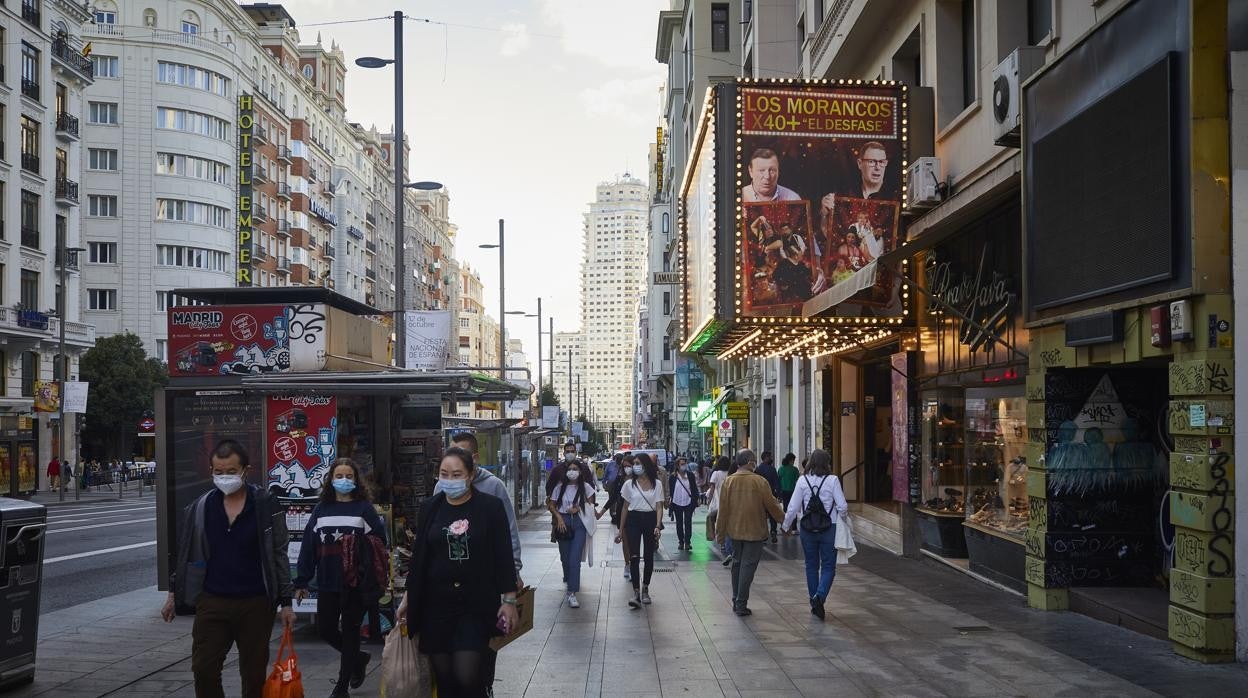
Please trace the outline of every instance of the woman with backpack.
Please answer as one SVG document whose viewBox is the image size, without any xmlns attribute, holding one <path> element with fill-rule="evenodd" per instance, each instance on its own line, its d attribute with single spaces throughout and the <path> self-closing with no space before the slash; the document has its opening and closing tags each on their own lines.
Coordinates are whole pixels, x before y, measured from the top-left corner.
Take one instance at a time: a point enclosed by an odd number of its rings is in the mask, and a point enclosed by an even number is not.
<svg viewBox="0 0 1248 698">
<path fill-rule="evenodd" d="M 822 620 L 825 616 L 824 603 L 834 579 L 838 552 L 836 546 L 836 521 L 849 509 L 838 477 L 831 474 L 831 460 L 828 452 L 817 448 L 810 454 L 805 473 L 797 482 L 782 527 L 788 531 L 798 521 L 800 529 L 800 538 L 804 553 L 808 590 L 812 614 Z"/>
<path fill-rule="evenodd" d="M 338 458 L 305 528 L 297 566 L 298 573 L 293 582 L 296 600 L 307 598 L 309 583 L 315 578 L 317 590 L 317 619 L 321 637 L 341 654 L 338 680 L 331 696 L 337 698 L 348 696 L 348 688 L 360 688 L 371 654 L 360 651 L 360 631 L 364 612 L 377 601 L 387 580 L 381 578 L 388 566 L 385 526 L 369 499 L 357 466 L 350 458 Z"/>
</svg>

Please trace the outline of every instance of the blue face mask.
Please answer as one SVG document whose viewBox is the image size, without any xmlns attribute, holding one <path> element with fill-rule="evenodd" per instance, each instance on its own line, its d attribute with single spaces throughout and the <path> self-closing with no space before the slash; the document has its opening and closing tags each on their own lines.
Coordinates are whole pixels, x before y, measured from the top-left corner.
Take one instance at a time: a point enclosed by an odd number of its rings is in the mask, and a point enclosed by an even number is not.
<svg viewBox="0 0 1248 698">
<path fill-rule="evenodd" d="M 439 479 L 436 484 L 434 491 L 435 495 L 440 492 L 445 493 L 448 499 L 457 499 L 463 496 L 467 492 L 469 485 L 468 480 L 452 479 Z"/>
<path fill-rule="evenodd" d="M 356 484 L 352 479 L 340 478 L 332 480 L 332 486 L 338 493 L 347 494 L 355 490 Z"/>
</svg>

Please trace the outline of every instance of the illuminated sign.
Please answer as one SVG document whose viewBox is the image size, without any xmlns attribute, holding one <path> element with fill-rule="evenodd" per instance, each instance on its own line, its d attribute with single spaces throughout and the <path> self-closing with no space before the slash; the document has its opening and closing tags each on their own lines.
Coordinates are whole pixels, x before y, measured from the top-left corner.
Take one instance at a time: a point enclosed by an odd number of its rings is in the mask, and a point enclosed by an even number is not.
<svg viewBox="0 0 1248 698">
<path fill-rule="evenodd" d="M 254 125 L 253 105 L 252 96 L 248 94 L 240 94 L 238 98 L 238 116 L 237 120 L 239 153 L 237 163 L 238 179 L 237 230 L 236 253 L 237 261 L 236 286 L 252 286 L 251 256 L 253 235 L 252 226 L 252 133 Z"/>
<path fill-rule="evenodd" d="M 656 190 L 661 191 L 663 187 L 664 157 L 665 145 L 665 139 L 664 130 L 661 126 L 656 128 L 656 149 L 655 166 Z"/>
</svg>

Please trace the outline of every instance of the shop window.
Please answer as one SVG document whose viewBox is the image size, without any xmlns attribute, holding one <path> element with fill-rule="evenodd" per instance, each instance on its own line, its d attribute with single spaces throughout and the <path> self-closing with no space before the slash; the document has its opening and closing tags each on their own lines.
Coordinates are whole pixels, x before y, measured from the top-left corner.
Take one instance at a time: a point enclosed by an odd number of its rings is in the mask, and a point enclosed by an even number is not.
<svg viewBox="0 0 1248 698">
<path fill-rule="evenodd" d="M 22 354 L 21 371 L 21 385 L 22 397 L 34 397 L 34 382 L 39 379 L 40 363 L 40 356 L 37 352 L 31 351 L 27 351 Z"/>
</svg>

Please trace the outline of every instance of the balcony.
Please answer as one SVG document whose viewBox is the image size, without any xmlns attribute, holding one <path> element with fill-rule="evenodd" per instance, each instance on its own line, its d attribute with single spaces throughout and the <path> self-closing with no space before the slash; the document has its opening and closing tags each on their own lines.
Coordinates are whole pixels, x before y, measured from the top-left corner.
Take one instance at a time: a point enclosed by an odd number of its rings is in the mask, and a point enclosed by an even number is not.
<svg viewBox="0 0 1248 698">
<path fill-rule="evenodd" d="M 376 270 L 370 267 L 366 269 L 365 275 L 368 280 L 376 280 Z"/>
<path fill-rule="evenodd" d="M 291 263 L 289 257 L 283 256 L 279 256 L 277 259 L 277 270 L 288 275 L 291 273 Z"/>
<path fill-rule="evenodd" d="M 323 258 L 332 259 L 336 258 L 336 251 L 333 245 L 327 242 L 321 246 Z"/>
<path fill-rule="evenodd" d="M 38 229 L 22 226 L 21 229 L 21 246 L 38 250 L 40 247 L 40 232 Z"/>
<path fill-rule="evenodd" d="M 92 82 L 94 77 L 94 69 L 92 61 L 82 55 L 80 51 L 71 45 L 67 39 L 62 37 L 54 40 L 52 44 L 52 56 L 67 69 L 76 73 L 87 82 Z"/>
<path fill-rule="evenodd" d="M 21 13 L 23 20 L 35 26 L 36 28 L 41 29 L 41 15 L 37 0 L 22 0 Z"/>
<path fill-rule="evenodd" d="M 279 145 L 277 149 L 277 160 L 284 162 L 289 165 L 292 160 L 291 153 L 289 147 L 285 145 Z"/>
<path fill-rule="evenodd" d="M 301 232 L 305 237 L 308 233 L 306 223 L 294 222 L 290 222 L 289 229 L 288 233 Z"/>
<path fill-rule="evenodd" d="M 33 100 L 38 101 L 40 100 L 40 86 L 38 82 L 26 78 L 22 78 L 21 83 L 21 91 L 23 95 Z"/>
<path fill-rule="evenodd" d="M 75 141 L 79 140 L 79 119 L 71 114 L 64 112 L 58 112 L 56 118 L 56 135 L 63 140 L 71 141 Z"/>
<path fill-rule="evenodd" d="M 329 197 L 333 199 L 336 195 L 336 188 L 331 182 L 326 182 L 323 188 L 324 194 Z"/>
<path fill-rule="evenodd" d="M 367 225 L 376 227 L 376 216 L 371 213 L 365 213 L 365 220 Z"/>
<path fill-rule="evenodd" d="M 318 181 L 318 179 L 314 171 L 310 166 L 306 168 L 305 176 L 309 181 L 314 183 Z"/>
<path fill-rule="evenodd" d="M 71 271 L 75 272 L 79 271 L 79 255 L 77 251 L 70 251 L 66 259 L 66 263 L 63 265 L 67 271 Z M 56 257 L 56 265 L 59 270 L 62 266 L 62 257 L 64 253 L 58 250 Z"/>
<path fill-rule="evenodd" d="M 22 169 L 36 174 L 40 174 L 40 159 L 38 155 L 27 153 L 22 153 L 21 158 L 21 163 Z"/>
<path fill-rule="evenodd" d="M 262 207 L 256 207 L 252 209 L 252 217 L 253 223 L 266 223 L 270 220 L 267 213 Z"/>
<path fill-rule="evenodd" d="M 253 263 L 259 263 L 265 261 L 269 256 L 265 248 L 259 245 L 253 245 L 252 252 L 252 257 Z"/>
<path fill-rule="evenodd" d="M 285 219 L 279 219 L 277 222 L 277 226 L 276 231 L 277 235 L 289 238 L 291 234 L 289 221 Z"/>
<path fill-rule="evenodd" d="M 269 143 L 267 132 L 263 127 L 255 126 L 252 132 L 252 143 L 256 145 L 265 145 Z"/>
<path fill-rule="evenodd" d="M 269 181 L 267 169 L 259 165 L 252 165 L 252 181 L 256 183 L 261 183 Z"/>
<path fill-rule="evenodd" d="M 56 200 L 58 204 L 78 206 L 79 202 L 79 183 L 59 176 L 56 180 Z"/>
<path fill-rule="evenodd" d="M 377 247 L 375 242 L 370 240 L 371 241 L 366 241 L 365 246 L 367 253 L 374 255 L 377 253 Z"/>
<path fill-rule="evenodd" d="M 292 197 L 290 187 L 287 182 L 281 182 L 277 184 L 277 197 L 285 200 L 290 201 Z"/>
</svg>

